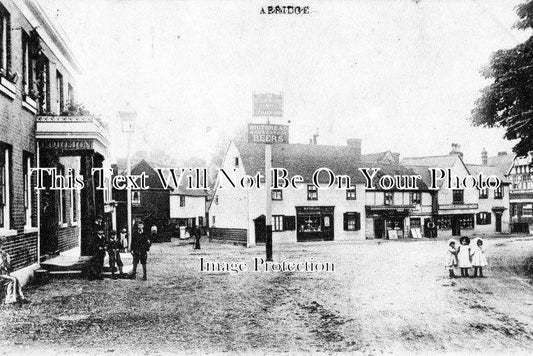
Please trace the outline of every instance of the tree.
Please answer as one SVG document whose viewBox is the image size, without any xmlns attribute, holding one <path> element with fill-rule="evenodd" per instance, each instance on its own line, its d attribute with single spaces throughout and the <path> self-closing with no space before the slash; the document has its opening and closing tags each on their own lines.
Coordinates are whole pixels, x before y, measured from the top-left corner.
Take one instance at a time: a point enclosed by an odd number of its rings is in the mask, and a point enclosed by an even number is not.
<svg viewBox="0 0 533 356">
<path fill-rule="evenodd" d="M 513 151 L 519 155 L 523 155 L 533 149 L 533 35 L 528 40 L 511 49 L 497 51 L 492 55 L 489 66 L 482 70 L 482 75 L 488 79 L 493 79 L 493 83 L 483 89 L 480 98 L 476 100 L 471 119 L 472 123 L 476 126 L 493 127 L 502 127 L 506 129 L 505 138 L 510 140 L 519 139 L 518 143 L 514 146 Z M 519 20 L 514 27 L 524 30 L 533 28 L 533 0 L 531 0 L 517 7 L 517 12 Z"/>
</svg>

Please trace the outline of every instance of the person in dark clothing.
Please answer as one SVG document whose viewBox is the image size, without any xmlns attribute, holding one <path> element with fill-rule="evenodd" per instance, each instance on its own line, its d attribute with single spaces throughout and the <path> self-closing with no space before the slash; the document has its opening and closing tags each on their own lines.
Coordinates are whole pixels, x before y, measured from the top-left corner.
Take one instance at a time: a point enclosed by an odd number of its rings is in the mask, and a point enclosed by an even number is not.
<svg viewBox="0 0 533 356">
<path fill-rule="evenodd" d="M 109 239 L 107 245 L 107 249 L 109 257 L 109 265 L 111 269 L 112 277 L 113 279 L 117 279 L 115 272 L 115 266 L 118 266 L 119 273 L 122 278 L 123 276 L 123 263 L 121 259 L 120 252 L 122 248 L 121 241 L 117 237 L 117 233 L 115 230 L 111 230 Z"/>
<path fill-rule="evenodd" d="M 147 259 L 147 253 L 150 249 L 151 243 L 148 232 L 144 230 L 144 225 L 142 221 L 140 221 L 132 234 L 131 247 L 131 251 L 133 258 L 133 269 L 130 275 L 130 279 L 135 279 L 138 264 L 141 263 L 143 270 L 143 280 L 147 280 L 147 271 L 146 267 Z"/>
<path fill-rule="evenodd" d="M 97 235 L 94 241 L 94 255 L 92 259 L 92 270 L 90 275 L 90 279 L 95 278 L 99 279 L 103 279 L 103 268 L 106 250 L 106 246 L 107 242 L 104 233 L 103 227 L 97 229 Z"/>
<path fill-rule="evenodd" d="M 195 245 L 194 249 L 200 249 L 200 241 L 201 233 L 199 228 L 195 225 L 194 225 L 191 231 L 191 235 L 195 238 Z"/>
</svg>

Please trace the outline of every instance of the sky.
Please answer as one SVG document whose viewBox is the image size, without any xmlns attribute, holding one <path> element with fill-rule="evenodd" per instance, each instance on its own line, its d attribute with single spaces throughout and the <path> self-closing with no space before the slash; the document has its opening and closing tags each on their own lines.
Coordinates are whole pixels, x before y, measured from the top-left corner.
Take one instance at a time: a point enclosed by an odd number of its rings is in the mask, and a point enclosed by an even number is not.
<svg viewBox="0 0 533 356">
<path fill-rule="evenodd" d="M 290 123 L 290 143 L 307 143 L 318 128 L 318 143 L 342 145 L 350 138 L 361 138 L 363 153 L 391 150 L 401 153 L 402 157 L 448 154 L 452 143 L 459 143 L 468 163 L 480 163 L 480 152 L 485 147 L 491 156 L 500 151 L 511 151 L 513 143 L 503 139 L 504 130 L 472 127 L 468 119 L 482 88 L 490 83 L 480 75 L 480 70 L 489 63 L 491 54 L 498 49 L 511 48 L 529 37 L 531 33 L 511 28 L 517 19 L 515 9 L 520 0 L 395 0 L 322 1 L 274 2 L 278 4 L 307 5 L 311 9 L 308 15 L 260 15 L 261 7 L 274 4 L 268 1 L 86 0 L 41 0 L 42 5 L 53 20 L 65 30 L 84 72 L 78 80 L 78 95 L 86 106 L 109 123 L 112 141 L 112 158 L 126 155 L 126 141 L 122 134 L 117 113 L 129 103 L 138 113 L 137 125 L 132 144 L 135 150 L 163 150 L 178 159 L 193 156 L 207 158 L 213 151 L 220 136 L 229 136 L 248 122 L 266 122 L 252 116 L 252 92 L 284 93 L 284 117 L 273 122 Z"/>
</svg>

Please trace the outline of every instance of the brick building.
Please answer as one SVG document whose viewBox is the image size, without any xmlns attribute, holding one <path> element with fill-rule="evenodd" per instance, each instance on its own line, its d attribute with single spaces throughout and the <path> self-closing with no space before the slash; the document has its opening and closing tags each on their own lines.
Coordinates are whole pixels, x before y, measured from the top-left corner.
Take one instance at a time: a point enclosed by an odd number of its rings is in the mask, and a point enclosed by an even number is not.
<svg viewBox="0 0 533 356">
<path fill-rule="evenodd" d="M 12 257 L 15 273 L 25 282 L 42 258 L 82 246 L 82 254 L 90 254 L 90 228 L 80 228 L 83 223 L 91 225 L 98 210 L 104 210 L 103 193 L 97 192 L 93 195 L 91 189 L 95 185 L 89 170 L 102 164 L 107 150 L 106 128 L 99 120 L 79 110 L 75 102 L 75 76 L 80 72 L 80 68 L 62 31 L 52 23 L 39 4 L 31 0 L 0 0 L 0 235 L 7 238 L 6 248 Z M 35 177 L 30 175 L 30 169 L 37 167 L 56 167 L 60 173 L 82 173 L 88 189 L 35 192 Z"/>
</svg>

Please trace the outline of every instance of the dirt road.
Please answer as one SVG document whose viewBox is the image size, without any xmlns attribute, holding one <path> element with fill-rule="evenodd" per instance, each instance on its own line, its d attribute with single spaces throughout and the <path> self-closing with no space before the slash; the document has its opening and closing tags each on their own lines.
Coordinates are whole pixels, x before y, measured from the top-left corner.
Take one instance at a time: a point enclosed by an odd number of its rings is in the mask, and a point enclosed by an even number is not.
<svg viewBox="0 0 533 356">
<path fill-rule="evenodd" d="M 0 354 L 21 353 L 123 353 L 220 352 L 265 352 L 354 351 L 366 354 L 447 352 L 492 353 L 524 352 L 533 349 L 533 286 L 508 265 L 533 254 L 533 238 L 486 239 L 490 265 L 484 279 L 448 279 L 444 265 L 446 241 L 366 241 L 350 243 L 308 243 L 283 246 L 275 252 L 277 260 L 334 262 L 335 273 L 274 272 L 270 273 L 244 272 L 237 274 L 199 272 L 200 258 L 212 261 L 244 261 L 251 265 L 253 257 L 263 257 L 263 248 L 247 248 L 205 243 L 199 253 L 188 246 L 179 246 L 175 243 L 154 245 L 149 258 L 149 280 L 88 281 L 82 280 L 56 280 L 44 286 L 27 288 L 27 294 L 33 302 L 28 307 L 0 307 Z"/>
</svg>

